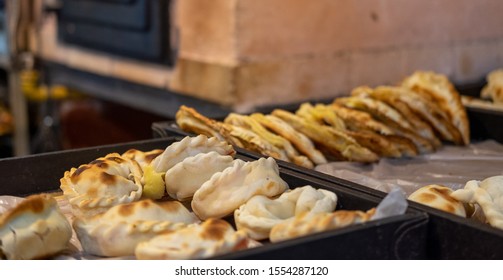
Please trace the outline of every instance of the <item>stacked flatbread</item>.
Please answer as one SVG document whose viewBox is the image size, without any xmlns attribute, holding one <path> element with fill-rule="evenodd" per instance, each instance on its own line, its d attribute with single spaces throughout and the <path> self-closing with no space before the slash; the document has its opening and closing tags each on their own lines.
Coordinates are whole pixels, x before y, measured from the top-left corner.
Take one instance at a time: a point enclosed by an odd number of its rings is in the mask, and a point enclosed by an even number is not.
<svg viewBox="0 0 503 280">
<path fill-rule="evenodd" d="M 380 157 L 411 157 L 419 154 L 435 152 L 445 141 L 459 145 L 467 145 L 470 141 L 470 133 L 468 119 L 459 94 L 444 75 L 431 72 L 417 72 L 405 79 L 400 86 L 383 86 L 372 88 L 364 86 L 355 88 L 349 97 L 336 98 L 332 104 L 315 104 L 303 103 L 295 113 L 277 109 L 267 115 L 256 113 L 250 115 L 230 114 L 221 122 L 207 118 L 191 108 L 182 105 L 176 115 L 176 120 L 179 127 L 186 131 L 224 139 L 237 146 L 243 148 L 308 168 L 333 160 L 353 161 L 367 163 L 378 161 Z"/>
</svg>

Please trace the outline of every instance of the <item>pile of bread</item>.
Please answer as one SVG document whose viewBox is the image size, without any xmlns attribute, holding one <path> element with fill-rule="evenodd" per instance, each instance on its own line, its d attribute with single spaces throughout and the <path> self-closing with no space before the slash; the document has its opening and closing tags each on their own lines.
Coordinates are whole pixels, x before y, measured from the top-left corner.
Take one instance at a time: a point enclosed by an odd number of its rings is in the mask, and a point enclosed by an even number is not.
<svg viewBox="0 0 503 280">
<path fill-rule="evenodd" d="M 463 217 L 478 219 L 496 228 L 503 229 L 503 176 L 500 175 L 487 178 L 481 181 L 474 180 L 468 181 L 463 189 L 453 190 L 448 187 L 440 185 L 430 185 L 422 187 L 410 195 L 408 199 L 428 206 Z M 477 211 L 477 207 L 480 210 L 478 215 L 474 216 Z"/>
<path fill-rule="evenodd" d="M 200 135 L 196 137 L 187 137 L 170 145 L 164 150 L 143 151 L 130 150 L 122 154 L 113 153 L 65 172 L 60 184 L 64 201 L 71 206 L 71 222 L 62 214 L 54 198 L 49 195 L 35 195 L 27 198 L 16 206 L 0 216 L 0 259 L 23 259 L 44 258 L 65 250 L 74 230 L 85 254 L 102 257 L 134 257 L 138 259 L 183 259 L 206 258 L 260 245 L 259 240 L 280 241 L 312 233 L 364 222 L 373 217 L 374 208 L 366 212 L 341 210 L 335 211 L 338 196 L 332 192 L 307 186 L 291 189 L 281 177 L 275 160 L 270 157 L 248 162 L 234 158 L 235 152 L 231 145 L 216 138 Z M 235 220 L 234 227 L 229 221 Z"/>
<path fill-rule="evenodd" d="M 176 115 L 177 125 L 185 131 L 224 139 L 236 146 L 254 151 L 262 154 L 310 168 L 315 165 L 325 163 L 329 160 L 343 160 L 361 162 L 376 162 L 381 157 L 412 157 L 422 153 L 431 153 L 441 146 L 443 142 L 450 142 L 459 145 L 467 145 L 470 141 L 470 130 L 466 112 L 459 94 L 447 78 L 443 75 L 432 72 L 417 72 L 407 78 L 398 86 L 381 86 L 374 88 L 363 86 L 354 89 L 349 97 L 336 98 L 331 104 L 302 104 L 294 114 L 278 108 L 267 115 L 256 113 L 250 115 L 230 114 L 221 122 L 205 117 L 192 108 L 181 106 Z"/>
</svg>

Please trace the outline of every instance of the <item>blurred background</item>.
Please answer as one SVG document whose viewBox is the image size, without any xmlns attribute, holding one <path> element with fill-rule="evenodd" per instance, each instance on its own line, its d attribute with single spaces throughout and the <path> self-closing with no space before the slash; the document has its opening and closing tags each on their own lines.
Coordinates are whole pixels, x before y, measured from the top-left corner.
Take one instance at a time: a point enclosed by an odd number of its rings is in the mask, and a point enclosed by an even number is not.
<svg viewBox="0 0 503 280">
<path fill-rule="evenodd" d="M 393 84 L 416 70 L 431 70 L 445 74 L 457 85 L 475 87 L 483 83 L 486 75 L 503 64 L 503 2 L 498 0 L 408 0 L 314 0 L 1 0 L 0 5 L 0 158 L 152 138 L 151 126 L 153 122 L 172 119 L 181 104 L 194 107 L 207 116 L 220 119 L 232 111 L 251 112 L 270 106 L 292 104 L 307 100 L 320 100 L 345 95 L 355 86 Z"/>
</svg>

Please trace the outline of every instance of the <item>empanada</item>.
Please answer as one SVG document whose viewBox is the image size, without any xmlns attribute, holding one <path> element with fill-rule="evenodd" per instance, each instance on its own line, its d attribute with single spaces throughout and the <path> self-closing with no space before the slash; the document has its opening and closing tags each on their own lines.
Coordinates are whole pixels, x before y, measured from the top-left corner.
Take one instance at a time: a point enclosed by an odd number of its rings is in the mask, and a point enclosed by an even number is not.
<svg viewBox="0 0 503 280">
<path fill-rule="evenodd" d="M 464 188 L 455 191 L 450 195 L 454 198 L 465 203 L 478 203 L 482 209 L 487 220 L 491 226 L 501 229 L 503 229 L 503 176 L 494 176 L 484 179 L 482 182 L 474 180 L 467 182 Z"/>
<path fill-rule="evenodd" d="M 434 146 L 426 139 L 415 133 L 411 124 L 395 109 L 383 102 L 368 97 L 352 96 L 351 97 L 339 98 L 335 99 L 334 103 L 350 108 L 361 110 L 370 114 L 376 119 L 382 122 L 393 130 L 394 134 L 408 138 L 413 141 L 417 148 L 422 153 L 434 152 Z"/>
<path fill-rule="evenodd" d="M 156 149 L 149 151 L 146 152 L 135 149 L 130 149 L 122 154 L 122 156 L 133 160 L 137 161 L 142 168 L 143 170 L 145 166 L 149 165 L 152 161 L 154 159 L 161 154 L 162 154 L 163 150 L 161 149 Z"/>
<path fill-rule="evenodd" d="M 283 137 L 292 143 L 299 152 L 304 155 L 308 157 L 313 163 L 318 164 L 323 164 L 327 162 L 327 161 L 323 154 L 318 150 L 315 147 L 311 140 L 305 135 L 299 132 L 287 123 L 277 117 L 270 115 L 265 116 L 259 113 L 255 113 L 250 116 L 257 121 L 265 127 Z"/>
<path fill-rule="evenodd" d="M 453 190 L 447 187 L 439 185 L 429 185 L 421 188 L 412 193 L 408 198 L 410 200 L 447 212 L 454 214 L 459 216 L 466 217 L 467 215 L 464 204 L 450 196 Z"/>
<path fill-rule="evenodd" d="M 233 166 L 228 168 L 221 172 L 216 173 L 195 192 L 191 205 L 193 210 L 199 218 L 205 220 L 209 218 L 220 218 L 232 214 L 234 210 L 238 208 L 252 197 L 256 195 L 264 195 L 268 197 L 273 197 L 279 195 L 288 189 L 288 185 L 279 175 L 279 169 L 277 163 L 272 157 L 266 158 L 261 158 L 255 161 L 247 162 L 237 159 L 234 161 Z"/>
<path fill-rule="evenodd" d="M 232 156 L 225 156 L 213 151 L 208 153 L 202 153 L 195 156 L 186 158 L 168 170 L 165 175 L 166 192 L 173 198 L 182 201 L 192 198 L 195 192 L 201 187 L 203 183 L 209 180 L 213 174 L 224 170 L 228 167 L 232 166 L 234 160 Z"/>
<path fill-rule="evenodd" d="M 322 149 L 336 158 L 340 160 L 345 160 L 361 162 L 373 162 L 378 161 L 379 157 L 374 153 L 366 148 L 361 146 L 358 142 L 344 133 L 327 126 L 324 126 L 309 120 L 300 117 L 287 111 L 279 109 L 276 109 L 271 113 L 275 116 L 280 118 L 296 129 L 307 136 L 313 141 Z"/>
<path fill-rule="evenodd" d="M 187 136 L 180 141 L 172 144 L 165 149 L 163 153 L 154 159 L 151 164 L 156 172 L 165 172 L 184 159 L 188 157 L 194 156 L 200 153 L 205 153 L 214 151 L 222 155 L 234 156 L 236 152 L 231 145 L 214 137 L 209 138 L 203 134 L 195 137 L 191 137 Z"/>
<path fill-rule="evenodd" d="M 331 212 L 335 209 L 337 202 L 337 197 L 335 193 L 321 189 L 317 190 L 310 186 L 306 186 L 288 190 L 279 197 L 275 199 L 260 195 L 255 196 L 239 207 L 234 213 L 234 219 L 238 230 L 242 230 L 247 233 L 249 237 L 256 240 L 268 239 L 270 231 L 273 226 L 283 221 L 294 217 L 303 213 L 310 213 Z"/>
<path fill-rule="evenodd" d="M 74 221 L 73 226 L 82 245 L 84 250 L 88 253 L 100 256 L 112 257 L 123 256 L 132 256 L 137 244 L 143 241 L 149 240 L 157 235 L 174 231 L 182 228 L 190 224 L 198 222 L 198 220 L 193 213 L 189 212 L 180 202 L 174 201 L 155 202 L 151 200 L 142 200 L 127 204 L 119 205 L 110 208 L 107 212 L 88 218 L 79 218 Z"/>
<path fill-rule="evenodd" d="M 279 135 L 273 133 L 268 130 L 259 122 L 250 116 L 246 116 L 234 113 L 230 113 L 226 118 L 224 122 L 232 125 L 241 127 L 249 130 L 253 132 L 263 139 L 271 144 L 278 149 L 276 152 L 282 157 L 278 158 L 279 159 L 290 162 L 293 162 L 307 168 L 312 168 L 314 167 L 311 161 L 303 156 L 300 156 L 291 143 L 286 139 Z"/>
<path fill-rule="evenodd" d="M 441 109 L 448 113 L 451 122 L 459 131 L 462 137 L 461 143 L 466 145 L 470 143 L 470 132 L 469 123 L 466 111 L 462 103 L 460 95 L 446 76 L 438 73 L 417 71 L 410 76 L 404 79 L 401 85 L 433 100 L 441 107 Z"/>
<path fill-rule="evenodd" d="M 60 211 L 55 200 L 50 195 L 34 195 L 28 197 L 15 206 L 0 216 L 0 259 L 17 259 L 21 260 L 32 259 L 37 259 L 51 256 L 67 248 L 72 232 L 71 226 L 65 217 Z"/>
<path fill-rule="evenodd" d="M 60 187 L 66 197 L 71 205 L 73 213 L 77 216 L 84 215 L 91 216 L 104 211 L 115 205 L 132 202 L 140 199 L 143 189 L 141 181 L 142 176 L 142 172 L 141 168 L 137 162 L 126 157 L 113 153 L 83 165 L 65 172 L 64 176 L 60 181 Z"/>
<path fill-rule="evenodd" d="M 488 74 L 486 78 L 487 82 L 486 86 L 482 89 L 480 97 L 484 99 L 491 99 L 494 103 L 502 105 L 503 103 L 503 69 L 498 69 L 493 71 Z"/>
<path fill-rule="evenodd" d="M 208 118 L 204 116 L 198 112 L 193 108 L 188 107 L 184 105 L 181 105 L 175 116 L 177 125 L 183 130 L 192 133 L 205 135 L 208 137 L 214 137 L 222 141 L 226 140 L 224 136 L 221 133 L 221 123 L 215 120 Z"/>
<path fill-rule="evenodd" d="M 406 94 L 412 92 L 405 88 L 399 87 L 380 86 L 374 89 L 366 87 L 360 87 L 353 89 L 351 95 L 356 96 L 367 96 L 384 102 L 395 109 L 410 122 L 416 132 L 422 137 L 430 141 L 434 147 L 440 147 L 442 142 L 437 138 L 433 129 L 430 124 L 424 121 L 416 112 L 412 110 L 411 106 L 415 106 L 417 104 L 406 102 L 411 98 L 407 99 Z"/>
<path fill-rule="evenodd" d="M 163 234 L 141 243 L 136 247 L 135 254 L 136 258 L 141 260 L 158 259 L 198 259 L 207 258 L 247 248 L 248 243 L 246 233 L 239 231 L 235 231 L 231 225 L 225 221 L 220 219 L 210 219 L 200 224 L 195 224 L 167 234 Z"/>
<path fill-rule="evenodd" d="M 340 210 L 330 213 L 323 212 L 315 214 L 311 214 L 307 213 L 299 215 L 292 219 L 287 220 L 276 225 L 271 230 L 269 238 L 271 242 L 277 242 L 294 238 L 320 232 L 346 227 L 351 225 L 363 223 L 370 220 L 370 218 L 375 214 L 375 207 L 366 212 L 360 211 Z"/>
</svg>

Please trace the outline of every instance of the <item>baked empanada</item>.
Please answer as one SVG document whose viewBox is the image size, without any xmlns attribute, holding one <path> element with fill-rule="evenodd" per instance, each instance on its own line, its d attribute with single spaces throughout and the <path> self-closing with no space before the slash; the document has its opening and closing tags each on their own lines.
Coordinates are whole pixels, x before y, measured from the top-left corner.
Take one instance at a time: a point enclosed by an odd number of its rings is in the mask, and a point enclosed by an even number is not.
<svg viewBox="0 0 503 280">
<path fill-rule="evenodd" d="M 410 122 L 414 129 L 414 131 L 424 138 L 431 142 L 434 147 L 440 147 L 442 142 L 437 138 L 433 129 L 430 124 L 424 121 L 421 116 L 414 111 L 411 107 L 417 105 L 413 103 L 407 102 L 410 98 L 405 97 L 409 93 L 413 94 L 410 90 L 400 87 L 381 86 L 373 89 L 366 87 L 360 87 L 353 89 L 351 94 L 354 96 L 367 96 L 384 102 L 395 109 Z M 447 118 L 445 121 L 448 122 Z"/>
<path fill-rule="evenodd" d="M 395 109 L 383 102 L 368 97 L 352 96 L 351 97 L 339 98 L 335 99 L 334 103 L 350 108 L 361 110 L 370 114 L 376 119 L 384 123 L 384 124 L 392 129 L 394 134 L 408 138 L 413 141 L 417 148 L 422 153 L 434 152 L 434 146 L 426 139 L 415 133 L 411 124 Z"/>
<path fill-rule="evenodd" d="M 497 104 L 503 104 L 503 69 L 499 69 L 492 71 L 488 74 L 486 78 L 487 82 L 486 86 L 482 89 L 480 98 L 487 99 L 493 100 L 492 101 Z"/>
<path fill-rule="evenodd" d="M 224 136 L 221 133 L 221 123 L 215 120 L 206 117 L 199 113 L 195 109 L 185 106 L 186 105 L 181 105 L 175 116 L 177 125 L 183 130 L 192 133 L 205 135 L 208 137 L 214 137 L 222 141 L 226 140 Z"/>
<path fill-rule="evenodd" d="M 157 235 L 174 231 L 182 228 L 188 225 L 199 221 L 194 214 L 188 211 L 180 202 L 174 201 L 155 202 L 151 200 L 142 200 L 126 204 L 114 206 L 104 213 L 88 218 L 79 218 L 74 221 L 73 226 L 82 245 L 84 250 L 88 253 L 100 256 L 114 257 L 121 256 L 130 256 L 134 255 L 134 251 L 137 244 L 143 241 L 149 240 Z"/>
<path fill-rule="evenodd" d="M 467 215 L 464 204 L 450 196 L 453 190 L 447 187 L 439 185 L 429 185 L 421 188 L 412 193 L 408 198 L 410 200 L 447 212 L 454 214 L 459 216 L 466 217 Z"/>
<path fill-rule="evenodd" d="M 231 145 L 214 137 L 209 138 L 203 134 L 195 137 L 191 137 L 187 136 L 180 141 L 172 144 L 165 149 L 163 153 L 154 159 L 151 164 L 155 172 L 165 172 L 184 159 L 188 157 L 194 156 L 200 153 L 206 153 L 214 151 L 222 155 L 234 156 L 236 152 Z"/>
<path fill-rule="evenodd" d="M 307 158 L 303 156 L 300 156 L 293 146 L 288 140 L 281 136 L 273 133 L 266 129 L 260 122 L 249 116 L 246 116 L 234 113 L 230 113 L 226 118 L 224 122 L 232 125 L 241 127 L 249 130 L 253 132 L 263 139 L 271 144 L 278 149 L 274 151 L 282 156 L 279 159 L 290 162 L 293 162 L 299 165 L 303 166 L 307 168 L 314 168 L 313 163 Z"/>
<path fill-rule="evenodd" d="M 256 240 L 267 239 L 273 226 L 283 221 L 294 217 L 303 213 L 333 212 L 337 203 L 337 197 L 335 193 L 321 189 L 317 190 L 310 186 L 305 186 L 286 191 L 275 199 L 260 195 L 255 196 L 239 207 L 234 213 L 234 219 L 238 230 L 242 230 L 247 233 L 249 237 Z"/>
<path fill-rule="evenodd" d="M 140 199 L 143 189 L 141 181 L 142 176 L 142 172 L 141 168 L 137 162 L 126 157 L 113 153 L 83 165 L 65 172 L 64 176 L 60 181 L 60 187 L 68 201 L 72 206 L 72 211 L 77 216 L 92 216 L 98 213 L 103 212 L 115 205 L 132 202 Z"/>
<path fill-rule="evenodd" d="M 264 195 L 268 197 L 273 197 L 279 195 L 288 189 L 288 185 L 279 175 L 279 169 L 277 163 L 272 157 L 266 158 L 261 158 L 255 161 L 247 162 L 237 159 L 234 161 L 233 166 L 228 168 L 221 172 L 216 173 L 195 192 L 191 205 L 193 210 L 199 218 L 205 220 L 209 218 L 220 218 L 232 214 L 234 210 L 238 208 L 252 197 L 256 195 Z"/>
<path fill-rule="evenodd" d="M 307 213 L 299 215 L 292 219 L 287 220 L 276 225 L 272 228 L 269 238 L 271 242 L 277 242 L 294 238 L 320 232 L 346 227 L 351 225 L 363 223 L 371 219 L 375 212 L 375 207 L 366 212 L 360 211 L 340 210 L 330 213 L 323 212 L 315 214 L 311 214 Z"/>
<path fill-rule="evenodd" d="M 165 175 L 166 192 L 173 198 L 181 201 L 190 199 L 203 183 L 209 180 L 213 174 L 222 171 L 228 167 L 232 166 L 234 160 L 232 156 L 225 156 L 213 151 L 208 153 L 202 153 L 195 156 L 186 158 L 168 170 Z"/>
<path fill-rule="evenodd" d="M 198 259 L 207 258 L 247 248 L 248 241 L 245 233 L 240 231 L 235 231 L 231 225 L 225 221 L 220 219 L 210 219 L 200 224 L 195 224 L 167 234 L 163 234 L 141 243 L 136 247 L 135 254 L 136 258 L 141 260 L 158 259 Z"/>
<path fill-rule="evenodd" d="M 455 191 L 450 195 L 454 198 L 465 203 L 478 203 L 482 209 L 487 220 L 491 226 L 501 229 L 503 229 L 503 176 L 494 176 L 484 179 L 482 182 L 474 180 L 467 182 L 464 188 Z"/>
<path fill-rule="evenodd" d="M 0 215 L 0 259 L 16 259 L 20 260 L 33 259 L 37 259 L 51 256 L 67 248 L 72 232 L 71 226 L 65 217 L 60 211 L 55 200 L 50 195 L 34 195 L 28 197 L 6 212 Z"/>
<path fill-rule="evenodd" d="M 323 150 L 337 159 L 361 162 L 373 162 L 378 161 L 379 157 L 374 153 L 356 142 L 355 140 L 344 133 L 336 130 L 330 127 L 321 125 L 312 121 L 302 118 L 285 110 L 277 109 L 271 113 L 275 116 L 282 119 L 294 128 L 306 135 L 313 141 Z"/>
<path fill-rule="evenodd" d="M 257 121 L 265 127 L 276 133 L 291 142 L 300 153 L 308 157 L 313 163 L 318 164 L 323 164 L 327 162 L 327 161 L 323 154 L 318 150 L 315 147 L 311 140 L 305 135 L 299 132 L 287 123 L 277 117 L 270 115 L 265 116 L 259 113 L 255 113 L 250 116 Z"/>
<path fill-rule="evenodd" d="M 143 170 L 145 166 L 149 165 L 152 161 L 154 159 L 161 154 L 162 154 L 163 150 L 161 149 L 156 149 L 149 151 L 146 152 L 135 149 L 130 149 L 122 154 L 122 156 L 133 160 L 137 161 L 142 168 Z"/>
<path fill-rule="evenodd" d="M 462 103 L 460 95 L 452 84 L 445 75 L 432 72 L 427 72 L 417 71 L 403 81 L 401 85 L 429 98 L 438 104 L 442 110 L 448 113 L 451 123 L 455 126 L 462 136 L 462 141 L 455 143 L 468 145 L 470 142 L 470 132 L 469 123 L 466 111 Z"/>
</svg>

